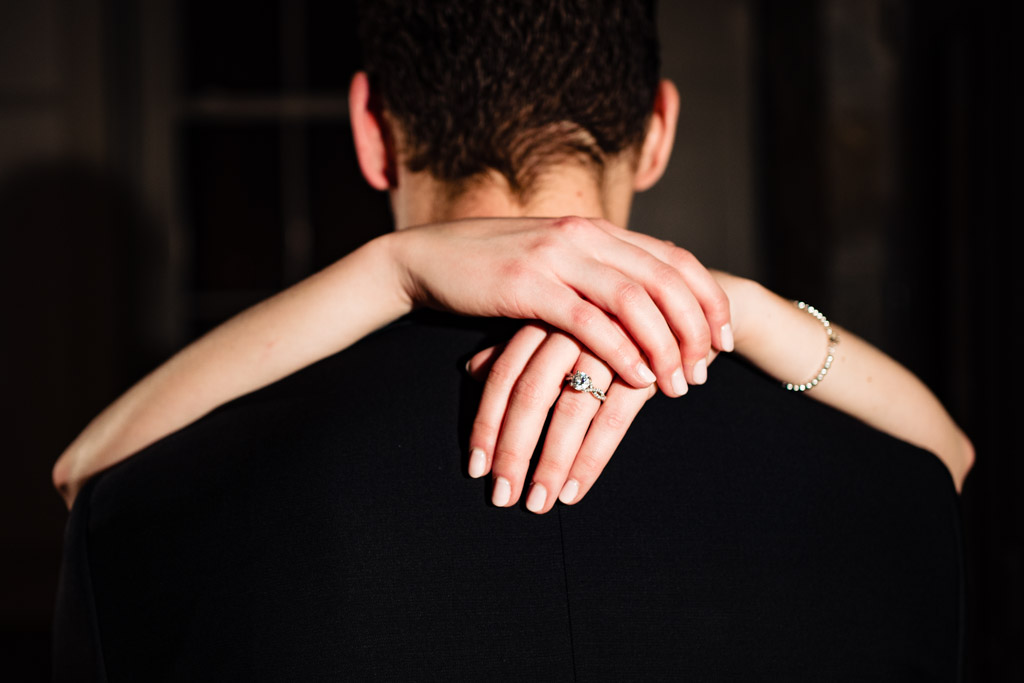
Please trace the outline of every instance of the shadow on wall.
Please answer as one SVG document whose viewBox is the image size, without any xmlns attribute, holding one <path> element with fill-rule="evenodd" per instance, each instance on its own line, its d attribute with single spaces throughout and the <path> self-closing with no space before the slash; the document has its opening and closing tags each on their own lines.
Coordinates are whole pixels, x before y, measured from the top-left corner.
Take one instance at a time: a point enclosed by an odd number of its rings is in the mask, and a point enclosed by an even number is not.
<svg viewBox="0 0 1024 683">
<path fill-rule="evenodd" d="M 0 179 L 0 221 L 3 243 L 0 253 L 0 273 L 4 302 L 2 385 L 10 401 L 4 414 L 5 476 L 0 477 L 0 511 L 2 542 L 7 558 L 0 572 L 0 638 L 6 668 L 22 662 L 36 677 L 49 669 L 49 632 L 66 512 L 50 481 L 51 465 L 86 422 L 158 360 L 159 351 L 144 348 L 142 328 L 152 276 L 167 253 L 145 237 L 156 233 L 140 202 L 123 183 L 83 163 L 57 162 L 25 166 Z"/>
</svg>

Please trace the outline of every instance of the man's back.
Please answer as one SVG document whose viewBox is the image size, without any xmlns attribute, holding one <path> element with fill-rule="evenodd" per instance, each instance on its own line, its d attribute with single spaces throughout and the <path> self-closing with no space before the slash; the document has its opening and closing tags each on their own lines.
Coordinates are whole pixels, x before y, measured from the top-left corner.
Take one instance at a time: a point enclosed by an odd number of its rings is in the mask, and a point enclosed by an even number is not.
<svg viewBox="0 0 1024 683">
<path fill-rule="evenodd" d="M 714 363 L 708 384 L 675 401 L 659 395 L 646 405 L 598 483 L 583 502 L 541 515 L 490 506 L 488 484 L 465 477 L 466 440 L 481 389 L 461 369 L 496 326 L 429 314 L 401 322 L 290 378 L 234 402 L 93 480 L 77 501 L 69 528 L 56 631 L 57 675 L 85 664 L 111 680 L 303 680 L 320 678 L 556 680 L 743 679 L 956 680 L 960 653 L 961 585 L 956 497 L 948 472 L 937 459 L 797 395 L 785 394 L 772 381 L 726 357 Z"/>
</svg>

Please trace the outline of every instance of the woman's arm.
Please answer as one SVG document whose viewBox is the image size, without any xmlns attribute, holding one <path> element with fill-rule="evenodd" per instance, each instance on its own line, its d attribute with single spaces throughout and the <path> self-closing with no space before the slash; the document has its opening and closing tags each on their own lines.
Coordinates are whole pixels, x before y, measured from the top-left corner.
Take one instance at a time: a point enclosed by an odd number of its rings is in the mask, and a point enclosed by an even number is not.
<svg viewBox="0 0 1024 683">
<path fill-rule="evenodd" d="M 911 372 L 873 346 L 840 328 L 836 328 L 841 339 L 837 349 L 837 358 L 824 381 L 809 392 L 810 396 L 891 435 L 935 453 L 949 468 L 958 491 L 974 461 L 973 446 L 929 389 Z M 812 317 L 753 281 L 716 271 L 715 277 L 729 296 L 735 327 L 743 326 L 737 334 L 736 350 L 761 369 L 781 382 L 804 383 L 818 374 L 827 346 L 822 325 Z M 648 250 L 666 262 L 678 267 L 687 261 L 673 246 L 638 233 L 616 234 L 620 237 Z"/>
<path fill-rule="evenodd" d="M 315 275 L 241 313 L 194 342 L 138 382 L 90 422 L 59 458 L 53 470 L 53 482 L 69 506 L 87 478 L 193 421 L 223 403 L 275 381 L 308 364 L 344 348 L 365 335 L 408 312 L 413 307 L 400 284 L 401 275 L 395 267 L 384 241 L 376 239 Z"/>
<path fill-rule="evenodd" d="M 525 494 L 529 510 L 540 513 L 549 511 L 557 499 L 568 504 L 580 501 L 599 476 L 634 419 L 653 391 L 632 387 L 614 378 L 612 371 L 563 332 L 531 326 L 518 332 L 503 350 L 488 349 L 476 355 L 467 366 L 472 375 L 488 380 L 470 438 L 469 475 L 479 477 L 490 472 L 494 481 L 493 502 L 499 506 L 512 506 Z M 840 338 L 829 374 L 806 395 L 846 413 L 886 433 L 935 453 L 947 466 L 959 491 L 974 459 L 973 446 L 932 393 L 911 372 L 857 336 L 833 325 Z M 782 383 L 804 383 L 817 375 L 824 362 L 830 341 L 822 323 L 757 283 L 720 272 L 713 273 L 731 302 L 736 352 Z M 608 395 L 603 403 L 566 387 L 563 379 L 578 369 L 587 372 Z M 547 413 L 554 407 L 539 461 L 529 485 L 524 480 Z"/>
<path fill-rule="evenodd" d="M 614 236 L 603 222 L 571 219 L 484 219 L 413 228 L 377 238 L 326 269 L 233 318 L 184 349 L 138 383 L 93 420 L 60 457 L 53 470 L 54 483 L 69 505 L 86 479 L 232 399 L 266 385 L 342 349 L 422 304 L 472 315 L 542 319 L 574 333 L 633 386 L 649 386 L 655 379 L 668 393 L 681 393 L 676 383 L 693 377 L 694 365 L 711 347 L 732 348 L 727 299 L 707 271 L 693 260 L 679 271 L 639 248 Z"/>
<path fill-rule="evenodd" d="M 840 341 L 835 347 L 835 359 L 824 380 L 807 392 L 808 396 L 844 412 L 884 432 L 935 453 L 949 469 L 959 490 L 975 459 L 972 445 L 935 396 L 914 374 L 875 347 L 848 331 L 833 324 Z M 736 347 L 738 353 L 780 382 L 803 383 L 816 376 L 824 363 L 828 341 L 822 322 L 755 282 L 716 272 L 717 278 L 732 302 Z"/>
</svg>

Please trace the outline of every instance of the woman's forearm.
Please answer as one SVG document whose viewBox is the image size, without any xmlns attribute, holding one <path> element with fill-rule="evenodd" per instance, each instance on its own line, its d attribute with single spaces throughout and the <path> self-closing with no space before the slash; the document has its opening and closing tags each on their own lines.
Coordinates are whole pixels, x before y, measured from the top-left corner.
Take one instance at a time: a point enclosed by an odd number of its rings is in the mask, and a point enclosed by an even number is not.
<svg viewBox="0 0 1024 683">
<path fill-rule="evenodd" d="M 195 342 L 137 384 L 89 424 L 59 459 L 53 471 L 54 482 L 69 504 L 86 478 L 191 422 L 225 402 L 266 385 L 342 349 L 422 303 L 469 315 L 542 319 L 577 336 L 634 386 L 647 386 L 657 378 L 662 387 L 671 386 L 707 354 L 711 344 L 725 349 L 722 330 L 728 328 L 728 300 L 709 273 L 695 260 L 675 269 L 645 250 L 620 239 L 622 229 L 580 218 L 550 219 L 510 218 L 465 220 L 411 228 L 379 237 L 326 269 L 228 321 Z M 612 319 L 621 312 L 621 329 Z M 677 339 L 686 342 L 683 357 Z M 643 349 L 655 371 L 645 364 Z"/>
<path fill-rule="evenodd" d="M 949 469 L 959 490 L 973 462 L 974 454 L 971 444 L 934 395 L 914 374 L 879 350 L 853 334 L 833 324 L 840 340 L 835 349 L 835 359 L 822 382 L 806 392 L 808 396 L 849 414 L 884 432 L 935 453 Z M 737 352 L 780 382 L 804 383 L 817 376 L 824 363 L 828 345 L 828 338 L 822 323 L 782 298 L 754 282 L 722 275 L 719 280 L 732 302 Z"/>
<path fill-rule="evenodd" d="M 333 354 L 410 311 L 414 307 L 403 282 L 403 274 L 390 254 L 390 234 L 372 241 L 322 271 L 227 321 L 175 355 L 131 388 L 93 420 L 58 459 L 53 471 L 54 482 L 69 506 L 85 479 L 190 423 L 227 401 L 272 383 L 309 364 Z"/>
</svg>

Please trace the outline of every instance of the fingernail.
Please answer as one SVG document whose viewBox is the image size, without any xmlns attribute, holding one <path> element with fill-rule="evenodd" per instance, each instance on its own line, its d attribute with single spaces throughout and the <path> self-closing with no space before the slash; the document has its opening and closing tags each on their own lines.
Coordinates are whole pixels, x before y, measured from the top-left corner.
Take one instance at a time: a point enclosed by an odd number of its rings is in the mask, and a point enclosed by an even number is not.
<svg viewBox="0 0 1024 683">
<path fill-rule="evenodd" d="M 534 483 L 531 487 L 526 504 L 527 509 L 532 512 L 537 513 L 542 510 L 546 502 L 547 493 L 546 489 L 542 484 Z"/>
<path fill-rule="evenodd" d="M 473 448 L 469 456 L 468 471 L 469 475 L 473 478 L 479 478 L 485 474 L 486 462 L 486 456 L 483 450 L 479 448 Z"/>
<path fill-rule="evenodd" d="M 731 353 L 734 349 L 734 340 L 732 328 L 730 323 L 726 323 L 721 328 L 721 337 L 723 350 Z"/>
<path fill-rule="evenodd" d="M 638 376 L 646 383 L 651 384 L 656 381 L 656 377 L 650 368 L 641 361 L 636 368 Z"/>
<path fill-rule="evenodd" d="M 705 383 L 707 379 L 707 363 L 705 359 L 702 359 L 694 364 L 692 373 L 694 381 L 694 383 L 699 385 Z"/>
<path fill-rule="evenodd" d="M 509 502 L 511 495 L 511 489 L 509 481 L 503 477 L 497 477 L 494 483 L 492 495 L 492 505 L 499 507 L 505 507 Z"/>
<path fill-rule="evenodd" d="M 579 489 L 579 485 L 577 481 L 573 479 L 569 479 L 564 485 L 559 495 L 559 500 L 565 504 L 571 504 L 576 498 Z"/>
<path fill-rule="evenodd" d="M 470 374 L 470 367 L 471 359 L 467 361 L 464 367 L 464 368 L 467 374 Z"/>
<path fill-rule="evenodd" d="M 688 390 L 688 386 L 684 375 L 682 369 L 678 369 L 672 374 L 671 381 L 672 387 L 676 394 L 681 396 L 686 394 Z"/>
</svg>

